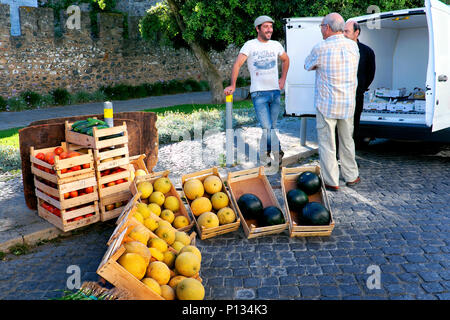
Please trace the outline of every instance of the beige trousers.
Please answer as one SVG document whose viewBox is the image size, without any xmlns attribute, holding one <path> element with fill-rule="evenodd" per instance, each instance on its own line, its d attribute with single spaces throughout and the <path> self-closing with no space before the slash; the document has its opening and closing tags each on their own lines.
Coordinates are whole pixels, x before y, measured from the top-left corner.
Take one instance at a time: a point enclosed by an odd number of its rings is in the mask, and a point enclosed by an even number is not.
<svg viewBox="0 0 450 320">
<path fill-rule="evenodd" d="M 321 172 L 325 184 L 332 186 L 339 186 L 339 168 L 336 157 L 335 129 L 337 125 L 339 144 L 339 157 L 341 164 L 341 173 L 344 181 L 349 182 L 353 181 L 359 176 L 359 172 L 355 157 L 355 147 L 353 137 L 353 117 L 345 119 L 333 119 L 324 117 L 319 110 L 316 116 L 316 124 L 318 139 L 318 144 Z"/>
</svg>

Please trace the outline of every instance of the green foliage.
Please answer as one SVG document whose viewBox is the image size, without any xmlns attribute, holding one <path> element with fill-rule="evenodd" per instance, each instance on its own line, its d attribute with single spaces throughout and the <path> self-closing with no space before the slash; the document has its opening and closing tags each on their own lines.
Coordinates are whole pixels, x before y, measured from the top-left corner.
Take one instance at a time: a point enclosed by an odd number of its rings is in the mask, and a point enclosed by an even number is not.
<svg viewBox="0 0 450 320">
<path fill-rule="evenodd" d="M 58 88 L 51 91 L 51 94 L 56 105 L 65 105 L 69 104 L 71 96 L 67 89 L 63 88 Z"/>
<path fill-rule="evenodd" d="M 27 105 L 28 108 L 35 108 L 39 106 L 42 100 L 42 96 L 39 94 L 35 92 L 28 90 L 26 91 L 21 93 L 21 95 L 20 95 Z"/>
<path fill-rule="evenodd" d="M 149 9 L 146 16 L 141 20 L 140 29 L 143 38 L 152 41 L 171 41 L 175 47 L 183 46 L 182 42 L 195 42 L 200 45 L 206 50 L 212 49 L 221 51 L 231 44 L 242 46 L 244 42 L 256 36 L 256 32 L 252 22 L 259 15 L 270 15 L 274 20 L 274 32 L 272 38 L 276 40 L 284 39 L 284 33 L 283 18 L 295 17 L 323 16 L 332 12 L 339 12 L 346 19 L 355 16 L 368 15 L 368 6 L 377 5 L 381 11 L 387 11 L 408 8 L 423 7 L 423 0 L 392 0 L 388 1 L 374 0 L 320 0 L 316 1 L 296 0 L 285 1 L 273 0 L 174 0 L 178 6 L 187 30 L 181 32 L 167 4 L 160 3 Z"/>
<path fill-rule="evenodd" d="M 25 101 L 20 96 L 18 97 L 12 97 L 7 100 L 7 107 L 9 111 L 21 111 L 29 109 Z"/>
<path fill-rule="evenodd" d="M 21 160 L 20 153 L 19 149 L 13 146 L 5 145 L 0 145 L 0 172 L 6 172 L 14 170 L 17 170 L 21 168 Z"/>
<path fill-rule="evenodd" d="M 1 96 L 0 97 L 0 112 L 8 110 L 7 109 L 7 100 Z"/>
</svg>

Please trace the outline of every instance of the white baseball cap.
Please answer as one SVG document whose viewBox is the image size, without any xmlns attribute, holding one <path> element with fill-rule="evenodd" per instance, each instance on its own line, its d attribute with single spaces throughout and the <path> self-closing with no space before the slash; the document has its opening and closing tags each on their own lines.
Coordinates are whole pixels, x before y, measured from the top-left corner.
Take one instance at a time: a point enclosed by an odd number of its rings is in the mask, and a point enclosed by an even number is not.
<svg viewBox="0 0 450 320">
<path fill-rule="evenodd" d="M 256 28 L 259 25 L 263 24 L 265 22 L 269 22 L 274 23 L 274 21 L 269 16 L 263 15 L 264 16 L 260 16 L 255 19 L 254 24 Z"/>
</svg>

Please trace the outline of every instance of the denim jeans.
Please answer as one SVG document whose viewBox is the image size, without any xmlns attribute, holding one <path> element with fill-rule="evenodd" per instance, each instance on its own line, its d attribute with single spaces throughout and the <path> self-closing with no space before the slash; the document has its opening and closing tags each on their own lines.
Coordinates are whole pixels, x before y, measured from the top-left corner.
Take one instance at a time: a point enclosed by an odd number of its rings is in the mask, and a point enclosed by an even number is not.
<svg viewBox="0 0 450 320">
<path fill-rule="evenodd" d="M 278 144 L 278 152 L 282 150 L 275 130 L 276 129 L 277 121 L 280 110 L 280 90 L 271 90 L 269 91 L 260 91 L 252 92 L 251 96 L 257 118 L 263 131 L 261 141 L 263 142 L 267 140 L 267 145 L 262 147 L 266 147 L 267 152 L 272 152 L 272 144 L 276 149 L 276 144 Z"/>
</svg>

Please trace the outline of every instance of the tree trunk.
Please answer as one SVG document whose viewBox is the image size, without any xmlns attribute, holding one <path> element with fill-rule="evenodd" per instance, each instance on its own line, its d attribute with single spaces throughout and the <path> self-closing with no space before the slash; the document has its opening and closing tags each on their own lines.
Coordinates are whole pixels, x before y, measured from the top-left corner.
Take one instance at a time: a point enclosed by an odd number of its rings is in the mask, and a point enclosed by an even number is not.
<svg viewBox="0 0 450 320">
<path fill-rule="evenodd" d="M 223 80 L 218 70 L 212 62 L 209 55 L 199 44 L 194 41 L 189 41 L 188 44 L 193 52 L 199 63 L 203 74 L 206 75 L 207 80 L 209 84 L 212 95 L 212 103 L 224 103 L 225 99 L 223 84 Z M 178 25 L 181 31 L 184 32 L 186 28 L 179 11 L 179 8 L 174 0 L 168 0 L 169 6 L 176 19 Z"/>
</svg>

